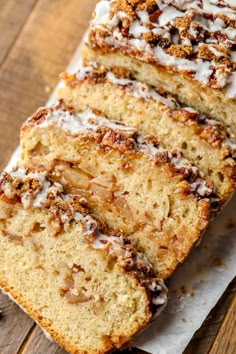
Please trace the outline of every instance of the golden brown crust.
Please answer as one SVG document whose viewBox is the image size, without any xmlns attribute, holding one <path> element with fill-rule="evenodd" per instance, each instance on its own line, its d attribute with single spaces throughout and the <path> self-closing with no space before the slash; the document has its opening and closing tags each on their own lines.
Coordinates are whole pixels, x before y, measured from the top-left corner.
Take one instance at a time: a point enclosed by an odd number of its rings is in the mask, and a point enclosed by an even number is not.
<svg viewBox="0 0 236 354">
<path fill-rule="evenodd" d="M 8 284 L 6 280 L 0 278 L 0 287 L 5 294 L 7 295 L 19 305 L 23 308 L 26 313 L 35 321 L 36 321 L 38 325 L 50 335 L 52 339 L 56 342 L 63 348 L 67 351 L 72 354 L 99 354 L 110 353 L 114 347 L 114 342 L 107 340 L 107 344 L 102 351 L 97 350 L 92 352 L 84 351 L 78 351 L 78 349 L 70 345 L 70 343 L 65 339 L 61 333 L 56 332 L 52 325 L 51 326 L 50 321 L 45 320 L 38 311 L 34 310 L 31 304 L 30 304 L 16 291 L 12 288 L 11 284 Z M 124 343 L 121 337 L 117 343 L 117 348 L 121 347 Z"/>
</svg>

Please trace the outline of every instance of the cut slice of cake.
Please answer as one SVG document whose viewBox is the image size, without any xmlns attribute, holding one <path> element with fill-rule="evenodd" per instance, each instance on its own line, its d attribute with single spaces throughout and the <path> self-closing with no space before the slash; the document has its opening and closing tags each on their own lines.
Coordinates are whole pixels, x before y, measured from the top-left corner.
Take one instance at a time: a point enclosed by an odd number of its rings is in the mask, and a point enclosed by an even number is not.
<svg viewBox="0 0 236 354">
<path fill-rule="evenodd" d="M 5 292 L 29 314 L 43 329 L 47 335 L 56 341 L 70 353 L 106 353 L 121 346 L 159 314 L 167 302 L 167 290 L 163 281 L 154 277 L 153 268 L 143 254 L 137 252 L 123 236 L 115 232 L 109 233 L 105 226 L 89 214 L 85 206 L 85 199 L 76 193 L 68 194 L 60 183 L 56 182 L 45 172 L 37 172 L 20 167 L 2 175 L 0 183 L 0 288 Z"/>
<path fill-rule="evenodd" d="M 90 211 L 97 216 L 112 229 L 116 228 L 124 232 L 138 249 L 145 252 L 149 260 L 153 263 L 156 274 L 161 277 L 165 278 L 170 276 L 178 264 L 182 262 L 189 253 L 192 247 L 206 228 L 211 217 L 211 208 L 219 209 L 219 202 L 212 189 L 212 183 L 206 181 L 200 176 L 197 168 L 184 159 L 179 150 L 166 150 L 161 147 L 155 138 L 145 138 L 137 133 L 136 129 L 109 120 L 90 110 L 79 113 L 74 112 L 62 104 L 48 109 L 42 108 L 23 125 L 21 135 L 22 162 L 25 166 L 29 166 L 33 163 L 38 168 L 46 169 L 71 192 L 75 191 L 87 199 Z"/>
<path fill-rule="evenodd" d="M 155 87 L 162 88 L 178 97 L 179 101 L 220 120 L 232 127 L 234 133 L 236 136 L 236 57 L 235 53 L 236 41 L 236 7 L 232 2 L 224 0 L 216 1 L 211 0 L 207 1 L 194 0 L 186 1 L 175 0 L 171 2 L 166 0 L 157 1 L 153 0 L 102 0 L 97 4 L 83 54 L 85 61 L 96 61 L 108 67 L 120 66 L 129 70 L 134 77 Z"/>
<path fill-rule="evenodd" d="M 160 143 L 166 148 L 171 149 L 175 148 L 182 149 L 184 155 L 196 165 L 204 175 L 206 179 L 212 180 L 223 203 L 228 201 L 236 187 L 236 145 L 230 137 L 230 130 L 225 125 L 202 114 L 191 108 L 182 106 L 172 97 L 164 92 L 157 91 L 146 84 L 136 81 L 125 69 L 115 68 L 111 71 L 104 67 L 100 67 L 93 63 L 94 65 L 81 68 L 76 74 L 71 75 L 67 74 L 63 75 L 65 85 L 59 90 L 59 98 L 63 99 L 68 106 L 72 106 L 77 112 L 88 108 L 97 109 L 111 119 L 115 116 L 117 120 L 135 127 L 144 135 L 151 134 L 155 135 Z"/>
</svg>

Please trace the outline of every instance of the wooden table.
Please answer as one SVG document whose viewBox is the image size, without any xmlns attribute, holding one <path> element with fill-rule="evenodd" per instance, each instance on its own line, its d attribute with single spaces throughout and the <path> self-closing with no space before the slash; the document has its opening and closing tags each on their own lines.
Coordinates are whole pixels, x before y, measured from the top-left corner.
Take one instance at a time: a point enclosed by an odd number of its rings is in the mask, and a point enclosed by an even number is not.
<svg viewBox="0 0 236 354">
<path fill-rule="evenodd" d="M 3 169 L 14 149 L 18 144 L 19 129 L 24 120 L 39 106 L 44 104 L 58 81 L 58 74 L 64 70 L 71 58 L 87 27 L 90 15 L 97 0 L 0 0 L 0 153 L 0 168 Z M 231 284 L 215 308 L 208 317 L 202 327 L 195 335 L 184 354 L 236 354 L 236 279 Z M 5 296 L 0 293 L 0 307 L 2 314 L 0 318 L 0 354 L 53 354 L 65 352 L 55 344 L 48 341 L 33 321 Z M 132 353 L 141 353 L 134 349 Z"/>
</svg>

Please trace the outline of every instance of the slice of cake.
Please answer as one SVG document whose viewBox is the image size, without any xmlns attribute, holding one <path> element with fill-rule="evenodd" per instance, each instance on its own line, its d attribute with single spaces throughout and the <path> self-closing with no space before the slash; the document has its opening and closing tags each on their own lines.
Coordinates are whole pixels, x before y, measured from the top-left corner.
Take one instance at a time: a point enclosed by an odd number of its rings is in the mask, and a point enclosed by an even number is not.
<svg viewBox="0 0 236 354">
<path fill-rule="evenodd" d="M 20 167 L 8 173 L 3 173 L 0 184 L 0 288 L 5 292 L 29 314 L 43 329 L 47 335 L 56 341 L 70 353 L 106 353 L 121 346 L 159 314 L 167 302 L 167 290 L 163 281 L 154 277 L 153 268 L 144 255 L 138 253 L 123 236 L 115 232 L 109 233 L 105 226 L 89 214 L 85 206 L 85 199 L 76 193 L 68 194 L 60 183 L 56 182 L 44 172 L 40 173 Z"/>
<path fill-rule="evenodd" d="M 202 114 L 191 108 L 182 106 L 172 97 L 164 92 L 158 92 L 146 84 L 137 81 L 124 69 L 116 68 L 112 71 L 94 64 L 83 68 L 73 75 L 65 74 L 63 76 L 65 85 L 59 91 L 59 98 L 63 99 L 68 106 L 74 107 L 76 111 L 84 110 L 88 108 L 97 109 L 111 119 L 115 116 L 117 120 L 135 127 L 144 135 L 152 133 L 164 147 L 170 149 L 175 148 L 182 149 L 185 156 L 197 166 L 207 179 L 212 180 L 223 203 L 228 201 L 236 186 L 236 145 L 231 138 L 230 130 L 225 125 Z"/>
<path fill-rule="evenodd" d="M 85 61 L 96 61 L 108 67 L 120 66 L 129 70 L 134 77 L 156 87 L 161 87 L 172 94 L 176 95 L 180 101 L 224 122 L 231 127 L 236 135 L 236 57 L 235 53 L 236 43 L 236 7 L 233 1 L 222 0 L 218 1 L 212 0 L 205 1 L 195 0 L 184 1 L 150 0 L 102 0 L 97 4 L 83 54 Z"/>
<path fill-rule="evenodd" d="M 155 138 L 145 138 L 137 133 L 136 129 L 109 120 L 90 110 L 79 113 L 73 112 L 62 104 L 48 109 L 42 108 L 23 125 L 21 133 L 22 163 L 26 166 L 30 166 L 32 161 L 37 168 L 47 169 L 70 193 L 77 192 L 87 199 L 90 211 L 97 216 L 112 229 L 116 228 L 124 232 L 138 249 L 145 252 L 149 260 L 153 263 L 156 274 L 165 278 L 171 275 L 178 264 L 183 261 L 206 228 L 211 217 L 211 207 L 219 209 L 219 203 L 213 192 L 211 183 L 202 179 L 196 167 L 183 158 L 179 150 L 167 150 L 162 148 Z"/>
</svg>

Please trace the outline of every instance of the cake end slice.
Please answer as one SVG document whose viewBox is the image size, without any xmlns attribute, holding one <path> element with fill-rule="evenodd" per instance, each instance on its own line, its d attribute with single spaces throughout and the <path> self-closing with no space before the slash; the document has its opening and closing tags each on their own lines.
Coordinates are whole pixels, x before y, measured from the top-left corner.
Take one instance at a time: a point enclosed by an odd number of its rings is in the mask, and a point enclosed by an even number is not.
<svg viewBox="0 0 236 354">
<path fill-rule="evenodd" d="M 111 234 L 106 233 L 106 227 L 89 214 L 84 204 L 85 200 L 76 194 L 70 195 L 66 193 L 62 185 L 52 180 L 46 172 L 38 172 L 20 167 L 2 175 L 0 182 L 0 287 L 36 321 L 48 335 L 70 353 L 107 353 L 121 346 L 154 319 L 165 305 L 167 298 L 167 290 L 162 280 L 155 278 L 152 267 L 143 254 L 138 253 L 122 235 L 115 232 Z"/>
</svg>

